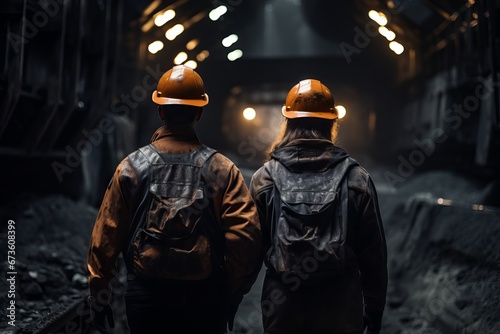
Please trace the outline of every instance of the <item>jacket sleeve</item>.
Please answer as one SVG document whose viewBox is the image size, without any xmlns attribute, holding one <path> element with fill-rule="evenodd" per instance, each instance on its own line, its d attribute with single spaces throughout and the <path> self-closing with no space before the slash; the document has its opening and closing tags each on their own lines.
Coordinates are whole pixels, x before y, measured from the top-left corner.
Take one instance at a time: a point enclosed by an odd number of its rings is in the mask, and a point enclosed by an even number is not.
<svg viewBox="0 0 500 334">
<path fill-rule="evenodd" d="M 233 164 L 229 171 L 227 186 L 223 192 L 220 210 L 220 215 L 226 243 L 225 251 L 226 269 L 228 276 L 231 293 L 237 297 L 241 297 L 249 291 L 254 281 L 252 274 L 255 266 L 257 262 L 260 249 L 261 237 L 260 225 L 255 204 L 250 195 L 248 188 L 240 171 Z"/>
<path fill-rule="evenodd" d="M 364 301 L 367 312 L 375 312 L 381 314 L 385 308 L 388 279 L 387 268 L 387 250 L 385 236 L 379 209 L 378 201 L 376 191 L 373 182 L 369 176 L 365 175 L 366 178 L 364 183 L 362 192 L 357 192 L 356 200 L 358 215 L 357 223 L 354 228 L 357 242 L 355 249 L 361 275 L 361 279 Z"/>
<path fill-rule="evenodd" d="M 89 246 L 87 262 L 89 289 L 90 296 L 94 297 L 99 301 L 104 302 L 110 297 L 111 291 L 110 282 L 114 277 L 116 273 L 116 261 L 128 232 L 129 220 L 129 206 L 126 196 L 126 188 L 123 181 L 124 175 L 124 171 L 128 170 L 125 160 L 117 168 L 107 188 L 94 225 Z"/>
<path fill-rule="evenodd" d="M 260 253 L 258 265 L 256 267 L 256 275 L 258 275 L 264 261 L 265 257 L 271 246 L 271 229 L 270 225 L 273 212 L 272 192 L 273 186 L 271 179 L 263 167 L 256 171 L 256 172 L 253 176 L 250 183 L 250 193 L 256 205 L 259 218 L 261 224 L 262 240 L 261 252 Z"/>
</svg>

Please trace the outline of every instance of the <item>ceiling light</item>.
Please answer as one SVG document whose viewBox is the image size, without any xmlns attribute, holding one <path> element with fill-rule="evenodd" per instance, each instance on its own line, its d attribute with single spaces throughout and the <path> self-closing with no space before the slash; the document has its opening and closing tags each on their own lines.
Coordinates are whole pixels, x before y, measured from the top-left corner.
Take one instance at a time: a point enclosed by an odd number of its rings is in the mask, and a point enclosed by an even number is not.
<svg viewBox="0 0 500 334">
<path fill-rule="evenodd" d="M 193 39 L 186 44 L 186 49 L 188 50 L 192 50 L 199 44 L 199 40 L 197 39 Z"/>
<path fill-rule="evenodd" d="M 389 44 L 389 48 L 393 51 L 398 55 L 402 54 L 404 51 L 404 46 L 399 43 L 395 41 L 393 41 Z"/>
<path fill-rule="evenodd" d="M 227 12 L 227 7 L 223 5 L 222 5 L 218 7 L 209 12 L 209 17 L 212 21 L 216 21 L 223 15 Z"/>
<path fill-rule="evenodd" d="M 185 52 L 179 52 L 177 56 L 174 59 L 174 64 L 178 65 L 183 63 L 183 62 L 187 60 L 188 56 Z"/>
<path fill-rule="evenodd" d="M 149 44 L 148 49 L 149 52 L 153 54 L 155 54 L 162 49 L 163 49 L 164 43 L 158 40 Z"/>
<path fill-rule="evenodd" d="M 171 28 L 165 33 L 165 37 L 169 40 L 171 41 L 173 40 L 184 31 L 184 26 L 181 24 L 177 24 Z"/>
<path fill-rule="evenodd" d="M 243 110 L 243 117 L 248 120 L 253 120 L 255 118 L 256 114 L 256 112 L 254 108 L 248 107 Z"/>
<path fill-rule="evenodd" d="M 381 26 L 385 26 L 388 22 L 387 18 L 382 12 L 378 12 L 374 10 L 370 10 L 368 14 L 368 15 L 372 20 L 376 22 Z"/>
<path fill-rule="evenodd" d="M 196 61 L 192 60 L 188 60 L 190 61 L 187 61 L 184 65 L 193 69 L 196 69 L 197 65 Z"/>
<path fill-rule="evenodd" d="M 338 118 L 341 119 L 344 117 L 345 117 L 346 113 L 346 108 L 343 106 L 341 105 L 339 105 L 335 107 L 338 113 Z"/>
<path fill-rule="evenodd" d="M 383 26 L 380 26 L 378 30 L 381 35 L 385 37 L 388 41 L 391 41 L 395 39 L 396 35 L 394 32 Z"/>
<path fill-rule="evenodd" d="M 228 52 L 227 58 L 231 61 L 233 61 L 242 57 L 243 53 L 240 49 L 237 49 L 233 51 L 229 53 Z"/>
<path fill-rule="evenodd" d="M 154 22 L 156 26 L 160 27 L 164 25 L 166 23 L 174 18 L 176 14 L 174 10 L 170 9 L 163 13 L 156 16 Z"/>
<path fill-rule="evenodd" d="M 234 44 L 234 43 L 238 41 L 238 36 L 236 34 L 232 34 L 226 37 L 222 40 L 222 45 L 225 47 L 229 47 Z"/>
<path fill-rule="evenodd" d="M 206 59 L 209 55 L 209 51 L 207 50 L 203 50 L 203 51 L 199 53 L 196 57 L 197 60 L 201 62 L 202 61 Z"/>
</svg>

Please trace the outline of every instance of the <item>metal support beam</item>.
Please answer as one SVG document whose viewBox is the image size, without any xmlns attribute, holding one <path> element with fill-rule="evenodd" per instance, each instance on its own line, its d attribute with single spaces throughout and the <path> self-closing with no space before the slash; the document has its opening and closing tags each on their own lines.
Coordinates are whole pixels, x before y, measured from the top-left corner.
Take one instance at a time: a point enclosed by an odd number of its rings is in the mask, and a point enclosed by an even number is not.
<svg viewBox="0 0 500 334">
<path fill-rule="evenodd" d="M 8 23 L 8 33 L 6 41 L 8 43 L 5 50 L 5 75 L 7 79 L 5 95 L 0 97 L 0 107 L 4 111 L 0 117 L 0 140 L 11 118 L 20 96 L 22 83 L 24 60 L 24 56 L 26 36 L 26 16 L 27 0 L 23 0 L 22 14 L 20 22 L 20 31 L 11 31 L 12 24 Z M 20 48 L 17 50 L 12 50 L 10 43 L 16 43 L 16 46 Z M 12 64 L 9 63 L 11 55 L 14 60 Z"/>
</svg>

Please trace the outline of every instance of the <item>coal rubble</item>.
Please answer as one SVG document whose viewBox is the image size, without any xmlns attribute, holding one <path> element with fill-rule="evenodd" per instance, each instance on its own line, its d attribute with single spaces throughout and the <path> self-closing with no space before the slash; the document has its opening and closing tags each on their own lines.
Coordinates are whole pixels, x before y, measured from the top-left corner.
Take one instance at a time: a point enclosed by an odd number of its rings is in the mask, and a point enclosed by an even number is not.
<svg viewBox="0 0 500 334">
<path fill-rule="evenodd" d="M 413 177 L 394 187 L 389 187 L 382 174 L 375 174 L 375 182 L 378 187 L 380 207 L 388 246 L 389 288 L 383 322 L 382 333 L 397 334 L 424 333 L 460 334 L 477 333 L 486 334 L 500 333 L 500 237 L 500 199 L 497 195 L 499 186 L 498 179 L 473 177 L 447 171 L 429 171 Z"/>
<path fill-rule="evenodd" d="M 10 301 L 3 292 L 0 296 L 0 331 L 10 330 L 16 333 L 35 333 L 62 314 L 72 305 L 83 300 L 87 292 L 86 268 L 85 263 L 89 238 L 97 212 L 93 208 L 75 202 L 62 196 L 39 197 L 34 195 L 26 195 L 4 204 L 0 211 L 2 221 L 14 220 L 16 229 L 15 269 L 17 273 L 15 280 L 15 328 L 8 324 L 7 306 Z M 1 250 L 6 251 L 6 225 L 2 225 Z M 8 291 L 8 283 L 4 278 L 0 283 L 0 291 Z M 1 264 L 3 272 L 8 267 L 6 259 Z"/>
</svg>

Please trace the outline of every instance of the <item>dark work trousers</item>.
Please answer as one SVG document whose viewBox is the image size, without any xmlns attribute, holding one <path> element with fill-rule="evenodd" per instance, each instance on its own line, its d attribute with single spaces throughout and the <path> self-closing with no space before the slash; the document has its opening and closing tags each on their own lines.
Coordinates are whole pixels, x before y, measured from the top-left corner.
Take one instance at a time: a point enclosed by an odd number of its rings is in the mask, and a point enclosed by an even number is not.
<svg viewBox="0 0 500 334">
<path fill-rule="evenodd" d="M 360 285 L 359 275 L 355 269 L 350 269 L 343 275 L 321 283 L 309 284 L 298 278 L 277 278 L 268 271 L 264 280 L 261 304 L 264 329 L 264 334 L 361 334 L 363 330 L 363 300 Z"/>
<path fill-rule="evenodd" d="M 175 282 L 146 282 L 134 278 L 128 281 L 125 296 L 127 319 L 131 334 L 147 334 L 206 333 L 221 334 L 225 333 L 227 327 L 225 306 L 226 302 L 224 286 L 220 282 L 214 281 L 188 284 Z"/>
</svg>

